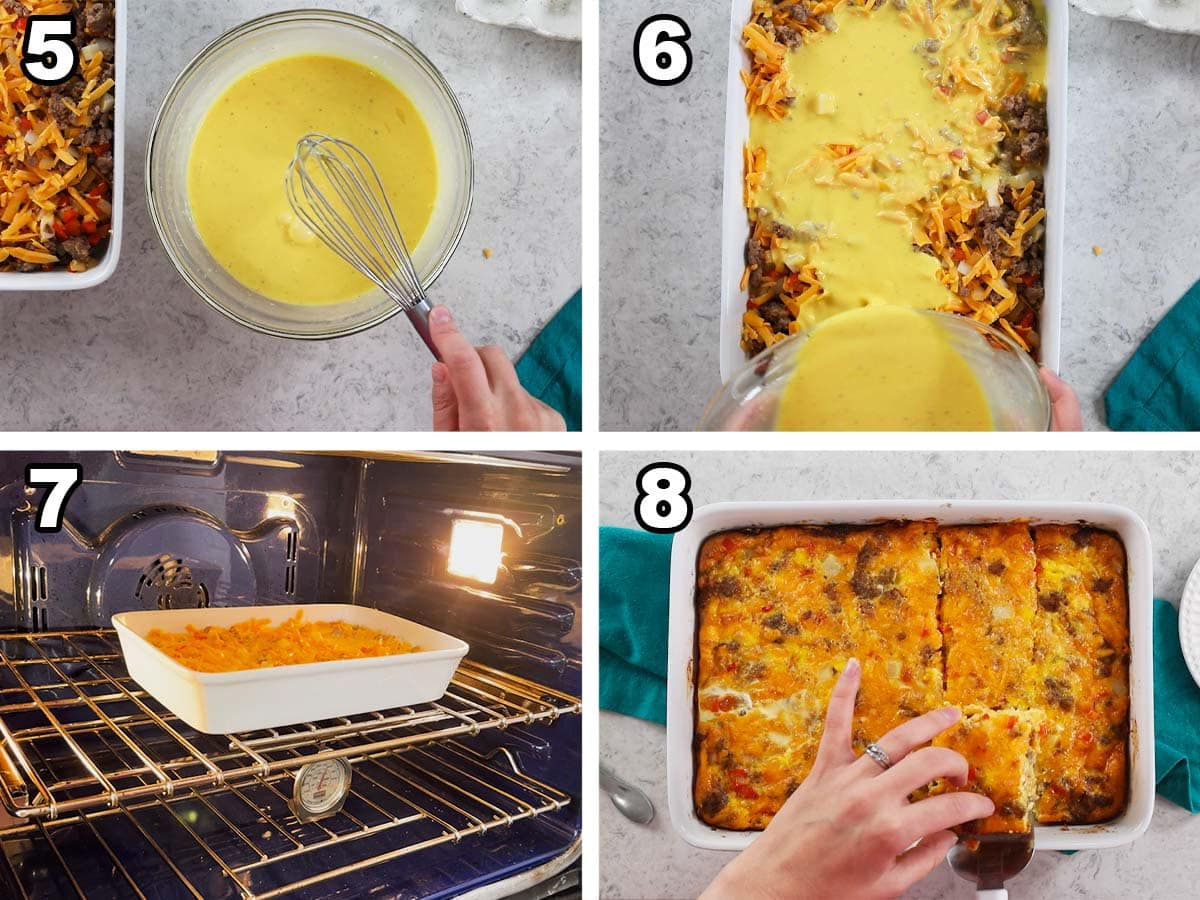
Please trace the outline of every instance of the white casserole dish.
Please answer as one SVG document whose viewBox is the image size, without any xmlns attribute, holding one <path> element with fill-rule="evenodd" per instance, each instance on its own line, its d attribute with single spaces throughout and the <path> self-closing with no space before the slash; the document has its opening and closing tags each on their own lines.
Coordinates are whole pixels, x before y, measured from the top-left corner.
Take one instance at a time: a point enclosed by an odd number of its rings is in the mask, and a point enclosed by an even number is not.
<svg viewBox="0 0 1200 900">
<path fill-rule="evenodd" d="M 85 272 L 76 274 L 63 270 L 30 273 L 0 272 L 0 292 L 40 292 L 85 290 L 101 285 L 113 275 L 118 265 L 121 250 L 124 213 L 125 125 L 125 108 L 127 60 L 127 0 L 115 0 L 116 30 L 114 72 L 114 100 L 113 147 L 114 169 L 111 180 L 113 209 L 109 244 L 104 257 L 96 266 Z"/>
<path fill-rule="evenodd" d="M 743 149 L 749 137 L 749 121 L 741 72 L 749 69 L 749 58 L 742 45 L 741 32 L 751 16 L 752 0 L 732 0 L 727 85 L 727 110 L 724 155 L 724 188 L 722 204 L 722 260 L 720 350 L 720 373 L 723 384 L 744 368 L 748 359 L 740 346 L 742 319 L 749 293 L 739 286 L 745 269 L 745 247 L 749 229 L 743 198 L 744 174 Z M 1042 342 L 1040 362 L 1057 372 L 1060 360 L 1061 282 L 1064 230 L 1068 18 L 1068 0 L 1043 0 L 1047 19 L 1047 105 L 1050 151 L 1045 173 L 1045 202 L 1047 213 L 1045 242 L 1044 297 L 1039 326 Z"/>
<path fill-rule="evenodd" d="M 419 624 L 367 607 L 341 603 L 128 612 L 112 617 L 131 677 L 180 719 L 200 731 L 212 734 L 252 731 L 429 702 L 442 697 L 468 647 L 465 642 Z M 404 655 L 287 666 L 223 673 L 201 673 L 186 668 L 150 644 L 145 637 L 154 628 L 180 633 L 187 627 L 228 626 L 257 617 L 278 624 L 301 611 L 306 621 L 342 621 L 383 632 L 420 647 L 422 651 Z"/>
<path fill-rule="evenodd" d="M 1153 810 L 1155 795 L 1152 651 L 1152 618 L 1153 604 L 1152 557 L 1149 532 L 1139 516 L 1125 507 L 1094 503 L 1055 503 L 1012 501 L 919 501 L 779 502 L 718 503 L 697 509 L 689 526 L 674 538 L 671 563 L 667 719 L 668 799 L 671 818 L 685 841 L 700 848 L 735 851 L 745 849 L 759 833 L 714 828 L 697 818 L 693 802 L 694 662 L 696 631 L 694 599 L 697 557 L 702 543 L 712 533 L 745 527 L 799 524 L 862 523 L 891 520 L 932 520 L 942 524 L 981 523 L 1026 520 L 1033 524 L 1082 522 L 1111 530 L 1118 534 L 1125 545 L 1130 616 L 1130 675 L 1129 802 L 1124 814 L 1109 823 L 1084 826 L 1036 826 L 1035 849 L 1051 850 L 1107 848 L 1131 842 L 1147 830 Z"/>
</svg>

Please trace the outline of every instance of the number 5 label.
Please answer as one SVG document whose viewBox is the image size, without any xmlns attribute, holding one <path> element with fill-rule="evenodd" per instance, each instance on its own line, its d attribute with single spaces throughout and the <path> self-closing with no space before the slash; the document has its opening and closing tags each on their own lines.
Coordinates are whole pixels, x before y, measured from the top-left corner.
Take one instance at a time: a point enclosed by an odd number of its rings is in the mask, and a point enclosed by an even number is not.
<svg viewBox="0 0 1200 900">
<path fill-rule="evenodd" d="M 34 83 L 44 86 L 54 86 L 66 83 L 75 73 L 78 62 L 78 52 L 74 44 L 76 33 L 76 21 L 72 14 L 58 15 L 34 15 L 27 18 L 20 66 L 23 73 Z"/>
<path fill-rule="evenodd" d="M 48 488 L 39 511 L 34 530 L 43 533 L 58 533 L 62 528 L 66 505 L 73 492 L 83 480 L 82 466 L 75 464 L 49 464 L 26 466 L 25 477 L 26 484 L 32 488 Z"/>
<path fill-rule="evenodd" d="M 651 85 L 669 86 L 681 83 L 688 75 L 692 67 L 693 59 L 691 50 L 687 43 L 691 36 L 690 29 L 682 19 L 674 15 L 662 14 L 647 19 L 638 27 L 634 41 L 634 62 L 639 75 Z"/>
</svg>

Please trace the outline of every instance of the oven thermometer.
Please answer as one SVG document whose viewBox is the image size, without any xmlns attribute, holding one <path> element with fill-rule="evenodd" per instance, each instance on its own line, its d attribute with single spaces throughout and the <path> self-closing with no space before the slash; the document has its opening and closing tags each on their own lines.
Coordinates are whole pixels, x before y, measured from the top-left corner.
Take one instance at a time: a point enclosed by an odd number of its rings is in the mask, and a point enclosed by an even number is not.
<svg viewBox="0 0 1200 900">
<path fill-rule="evenodd" d="M 291 808 L 300 821 L 315 821 L 340 812 L 350 792 L 352 768 L 348 760 L 339 758 L 310 763 L 302 767 L 296 775 Z"/>
</svg>

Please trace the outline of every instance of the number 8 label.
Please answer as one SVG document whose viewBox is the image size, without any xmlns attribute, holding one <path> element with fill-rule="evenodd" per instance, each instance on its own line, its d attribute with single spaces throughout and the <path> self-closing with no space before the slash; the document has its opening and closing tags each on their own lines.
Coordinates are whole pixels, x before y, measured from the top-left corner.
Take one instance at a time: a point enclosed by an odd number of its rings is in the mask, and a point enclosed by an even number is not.
<svg viewBox="0 0 1200 900">
<path fill-rule="evenodd" d="M 660 462 L 643 468 L 637 478 L 638 498 L 635 507 L 635 517 L 639 525 L 646 531 L 659 534 L 672 534 L 685 528 L 692 518 L 693 504 L 688 492 L 691 486 L 690 474 L 683 468 L 673 463 Z"/>
</svg>

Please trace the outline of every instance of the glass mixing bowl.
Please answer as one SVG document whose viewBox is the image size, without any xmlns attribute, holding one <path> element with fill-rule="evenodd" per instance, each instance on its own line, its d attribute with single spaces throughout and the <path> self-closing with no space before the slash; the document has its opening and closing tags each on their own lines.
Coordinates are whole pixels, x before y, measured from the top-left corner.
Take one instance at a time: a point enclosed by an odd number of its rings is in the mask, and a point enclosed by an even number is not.
<svg viewBox="0 0 1200 900">
<path fill-rule="evenodd" d="M 967 363 L 984 391 L 996 431 L 1049 431 L 1051 410 L 1048 394 L 1032 358 L 1003 333 L 975 320 L 954 314 L 920 310 L 920 315 L 930 317 L 944 334 L 950 345 Z M 759 354 L 731 379 L 710 402 L 699 428 L 708 431 L 752 431 L 773 430 L 779 403 L 799 352 L 814 330 L 809 329 L 777 343 Z"/>
<path fill-rule="evenodd" d="M 401 311 L 378 289 L 346 302 L 324 305 L 296 305 L 279 302 L 251 290 L 236 280 L 211 256 L 192 219 L 188 195 L 188 167 L 192 138 L 215 101 L 240 77 L 274 59 L 303 54 L 337 55 L 373 68 L 404 91 L 425 118 L 437 154 L 439 186 L 433 214 L 422 240 L 412 251 L 414 264 L 427 290 L 451 258 L 464 232 L 472 201 L 474 171 L 472 142 L 463 113 L 448 84 L 431 62 L 405 38 L 367 19 L 335 11 L 300 10 L 261 17 L 232 30 L 201 52 L 184 70 L 169 91 L 151 131 L 147 162 L 147 190 L 151 215 L 163 245 L 183 278 L 213 307 L 243 325 L 271 335 L 301 339 L 321 339 L 345 336 L 373 327 Z M 284 190 L 284 172 L 280 172 L 280 192 Z"/>
</svg>

